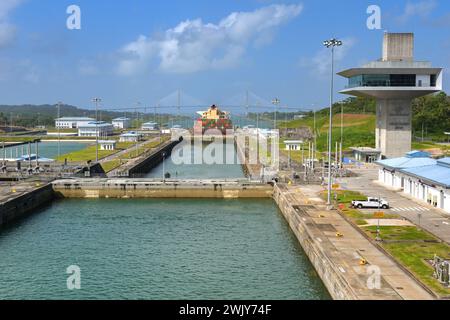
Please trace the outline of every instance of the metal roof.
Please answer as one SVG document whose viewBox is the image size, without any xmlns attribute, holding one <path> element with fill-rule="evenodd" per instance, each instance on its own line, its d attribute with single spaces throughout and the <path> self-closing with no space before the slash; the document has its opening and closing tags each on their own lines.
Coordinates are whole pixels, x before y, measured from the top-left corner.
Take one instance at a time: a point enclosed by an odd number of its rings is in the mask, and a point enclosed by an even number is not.
<svg viewBox="0 0 450 320">
<path fill-rule="evenodd" d="M 64 117 L 55 119 L 57 121 L 95 121 L 95 119 L 87 117 Z"/>
<path fill-rule="evenodd" d="M 430 182 L 437 185 L 442 186 L 446 188 L 450 188 L 450 158 L 446 158 L 438 161 L 437 160 L 437 164 L 433 165 L 411 168 L 401 170 L 401 172 L 414 176 L 422 180 Z"/>
<path fill-rule="evenodd" d="M 394 170 L 397 169 L 403 169 L 420 167 L 427 166 L 436 165 L 437 161 L 429 157 L 428 153 L 415 152 L 417 153 L 412 153 L 406 154 L 408 155 L 404 157 L 382 160 L 378 161 L 375 163 L 385 168 Z M 423 156 L 424 154 L 428 155 L 428 156 Z M 419 155 L 423 155 L 420 158 Z"/>
<path fill-rule="evenodd" d="M 95 128 L 100 127 L 98 128 L 105 127 L 112 127 L 112 124 L 104 122 L 101 121 L 97 122 L 94 121 L 87 124 L 83 125 L 79 127 L 80 129 L 87 128 Z"/>
<path fill-rule="evenodd" d="M 130 118 L 122 117 L 118 118 L 116 118 L 111 121 L 130 121 Z"/>
</svg>

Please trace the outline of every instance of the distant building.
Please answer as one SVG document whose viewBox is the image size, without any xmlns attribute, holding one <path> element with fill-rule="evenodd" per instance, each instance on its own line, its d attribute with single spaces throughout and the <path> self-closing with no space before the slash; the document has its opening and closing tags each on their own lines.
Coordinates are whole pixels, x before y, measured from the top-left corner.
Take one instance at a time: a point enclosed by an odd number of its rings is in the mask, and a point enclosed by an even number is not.
<svg viewBox="0 0 450 320">
<path fill-rule="evenodd" d="M 408 154 L 404 157 L 394 159 L 384 160 L 377 162 L 380 166 L 379 181 L 386 186 L 400 189 L 406 194 L 417 200 L 425 202 L 435 207 L 450 213 L 450 158 L 446 158 L 438 160 L 431 159 L 427 153 L 414 151 Z"/>
<path fill-rule="evenodd" d="M 86 117 L 65 117 L 61 118 L 55 119 L 55 127 L 61 129 L 77 129 L 81 126 L 87 125 L 89 123 L 93 121 L 95 121 L 95 119 Z"/>
<path fill-rule="evenodd" d="M 305 115 L 295 115 L 294 118 L 294 120 L 300 120 L 305 118 L 307 116 Z"/>
<path fill-rule="evenodd" d="M 131 127 L 131 120 L 130 118 L 122 117 L 121 118 L 117 118 L 112 120 L 112 125 L 117 129 L 127 129 Z"/>
<path fill-rule="evenodd" d="M 115 150 L 117 142 L 114 140 L 103 140 L 99 141 L 100 150 L 106 150 L 111 151 Z"/>
<path fill-rule="evenodd" d="M 157 123 L 153 122 L 149 122 L 142 124 L 142 125 L 141 129 L 145 131 L 158 131 L 159 129 L 159 125 Z"/>
<path fill-rule="evenodd" d="M 103 137 L 108 136 L 113 134 L 113 132 L 114 128 L 112 124 L 101 121 L 97 122 L 93 121 L 95 122 L 90 122 L 79 127 L 78 130 L 78 135 L 81 137 Z"/>
<path fill-rule="evenodd" d="M 301 150 L 301 146 L 303 143 L 303 141 L 299 140 L 286 140 L 284 142 L 286 146 L 286 150 L 289 151 L 297 151 Z"/>
<path fill-rule="evenodd" d="M 140 141 L 142 136 L 138 133 L 133 131 L 134 132 L 129 132 L 125 133 L 120 136 L 120 142 L 136 142 Z"/>
<path fill-rule="evenodd" d="M 381 160 L 381 151 L 377 149 L 368 147 L 354 147 L 350 149 L 353 151 L 353 155 L 355 159 L 355 160 L 367 163 L 372 163 L 376 161 Z"/>
</svg>

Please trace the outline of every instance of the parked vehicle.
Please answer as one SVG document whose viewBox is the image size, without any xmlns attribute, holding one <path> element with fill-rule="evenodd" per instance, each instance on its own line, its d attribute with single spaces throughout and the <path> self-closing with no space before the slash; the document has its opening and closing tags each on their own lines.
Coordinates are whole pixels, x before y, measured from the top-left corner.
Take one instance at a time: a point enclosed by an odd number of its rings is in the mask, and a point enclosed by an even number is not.
<svg viewBox="0 0 450 320">
<path fill-rule="evenodd" d="M 389 204 L 386 200 L 377 198 L 369 197 L 368 196 L 367 200 L 359 201 L 361 200 L 355 200 L 351 202 L 352 207 L 360 209 L 367 208 L 374 208 L 374 209 L 378 208 L 385 209 L 389 209 Z"/>
</svg>

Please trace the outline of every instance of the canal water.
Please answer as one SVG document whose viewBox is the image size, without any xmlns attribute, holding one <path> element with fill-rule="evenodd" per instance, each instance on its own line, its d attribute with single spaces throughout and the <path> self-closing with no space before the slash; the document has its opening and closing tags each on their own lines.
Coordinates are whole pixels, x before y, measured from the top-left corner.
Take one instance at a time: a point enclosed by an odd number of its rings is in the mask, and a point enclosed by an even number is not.
<svg viewBox="0 0 450 320">
<path fill-rule="evenodd" d="M 45 158 L 53 159 L 57 158 L 58 154 L 58 142 L 40 142 L 39 145 L 39 156 Z M 88 143 L 84 142 L 78 142 L 60 141 L 60 149 L 61 155 L 81 150 L 87 147 Z M 28 148 L 28 144 L 19 146 L 6 148 L 6 158 L 14 158 L 19 157 L 23 155 L 27 155 L 29 152 Z M 31 154 L 36 154 L 36 144 L 32 142 L 31 147 Z M 3 151 L 0 145 L 0 158 L 3 158 Z"/>
<path fill-rule="evenodd" d="M 148 178 L 162 179 L 164 173 L 168 173 L 172 179 L 244 179 L 245 177 L 242 166 L 237 156 L 236 150 L 233 141 L 226 143 L 203 143 L 202 145 L 190 144 L 184 144 L 176 147 L 171 157 L 169 157 L 162 163 L 145 176 Z"/>
<path fill-rule="evenodd" d="M 64 200 L 55 202 L 32 216 L 0 232 L 0 299 L 303 299 L 330 299 L 329 295 L 273 201 L 269 200 L 198 200 L 194 199 L 148 200 L 109 200 Z M 69 291 L 66 284 L 66 268 L 74 264 L 81 269 L 81 290 Z"/>
</svg>

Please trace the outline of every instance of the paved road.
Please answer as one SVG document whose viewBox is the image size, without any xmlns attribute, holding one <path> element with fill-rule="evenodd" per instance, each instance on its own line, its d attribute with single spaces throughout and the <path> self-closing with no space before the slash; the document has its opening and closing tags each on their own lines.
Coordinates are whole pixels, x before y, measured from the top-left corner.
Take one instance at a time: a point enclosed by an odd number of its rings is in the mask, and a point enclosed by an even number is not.
<svg viewBox="0 0 450 320">
<path fill-rule="evenodd" d="M 340 179 L 342 187 L 345 189 L 358 191 L 368 196 L 381 197 L 387 200 L 391 206 L 391 210 L 384 210 L 388 213 L 397 214 L 420 226 L 429 232 L 441 239 L 450 244 L 450 215 L 446 214 L 442 211 L 422 202 L 408 198 L 403 192 L 386 188 L 376 182 L 378 173 L 377 168 L 352 170 L 357 173 L 359 177 Z M 371 212 L 371 210 L 366 211 Z M 420 223 L 419 221 L 420 214 Z"/>
</svg>

